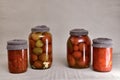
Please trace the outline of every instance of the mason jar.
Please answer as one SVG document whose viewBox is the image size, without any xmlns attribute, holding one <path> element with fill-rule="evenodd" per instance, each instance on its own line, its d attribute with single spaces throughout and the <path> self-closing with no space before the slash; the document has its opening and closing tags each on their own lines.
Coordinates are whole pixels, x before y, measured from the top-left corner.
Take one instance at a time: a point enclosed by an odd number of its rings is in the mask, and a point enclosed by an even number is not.
<svg viewBox="0 0 120 80">
<path fill-rule="evenodd" d="M 8 64 L 9 72 L 12 73 L 22 73 L 27 71 L 28 66 L 28 62 L 27 49 L 27 41 L 26 40 L 16 39 L 15 40 L 11 40 L 7 42 L 7 48 L 8 52 L 7 50 L 8 54 Z"/>
<path fill-rule="evenodd" d="M 91 43 L 90 39 L 88 35 L 88 31 L 84 29 L 72 29 L 70 32 L 70 36 L 67 41 L 67 58 L 68 66 L 74 68 L 88 68 L 90 66 L 91 56 Z"/>
<path fill-rule="evenodd" d="M 107 72 L 111 71 L 112 67 L 112 39 L 106 38 L 95 38 L 97 39 L 93 39 L 93 70 L 103 72 Z"/>
<path fill-rule="evenodd" d="M 50 30 L 47 26 L 43 25 L 39 26 L 37 26 L 31 29 L 31 32 L 29 36 L 29 50 L 30 62 L 31 68 L 36 69 L 47 69 L 51 67 L 52 61 L 52 36 L 50 32 L 48 31 Z"/>
</svg>

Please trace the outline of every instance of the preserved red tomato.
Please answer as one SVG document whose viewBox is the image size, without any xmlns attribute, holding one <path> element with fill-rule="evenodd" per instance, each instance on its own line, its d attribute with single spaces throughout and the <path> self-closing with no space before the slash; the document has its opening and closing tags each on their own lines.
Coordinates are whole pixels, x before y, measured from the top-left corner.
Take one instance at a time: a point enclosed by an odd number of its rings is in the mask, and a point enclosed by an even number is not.
<svg viewBox="0 0 120 80">
<path fill-rule="evenodd" d="M 28 65 L 27 50 L 27 41 L 25 40 L 10 40 L 12 41 L 8 41 L 7 50 L 8 48 L 8 64 L 9 72 L 14 73 L 19 73 L 26 72 Z"/>
<path fill-rule="evenodd" d="M 70 31 L 70 36 L 67 41 L 67 59 L 69 67 L 76 68 L 86 68 L 90 66 L 91 56 L 91 42 L 88 36 L 88 31 L 83 29 L 74 29 Z"/>
<path fill-rule="evenodd" d="M 95 71 L 106 72 L 111 71 L 112 67 L 112 40 L 107 38 L 96 38 L 98 39 L 94 39 L 93 42 L 93 68 Z"/>
<path fill-rule="evenodd" d="M 50 32 L 49 33 L 49 28 L 47 26 L 43 25 L 39 26 L 37 26 L 33 28 L 32 27 L 32 31 L 30 35 L 29 36 L 29 51 L 30 55 L 29 53 L 30 59 L 30 64 L 33 69 L 46 69 L 51 67 L 52 63 L 52 36 Z"/>
</svg>

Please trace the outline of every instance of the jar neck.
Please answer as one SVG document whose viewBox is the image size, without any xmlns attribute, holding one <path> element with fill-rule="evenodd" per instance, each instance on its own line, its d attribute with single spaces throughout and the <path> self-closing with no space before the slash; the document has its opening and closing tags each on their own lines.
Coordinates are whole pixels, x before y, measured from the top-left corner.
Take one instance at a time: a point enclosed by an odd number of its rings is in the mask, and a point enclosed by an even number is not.
<svg viewBox="0 0 120 80">
<path fill-rule="evenodd" d="M 69 35 L 72 37 L 85 37 L 89 35 L 82 35 L 78 36 L 74 35 Z"/>
</svg>

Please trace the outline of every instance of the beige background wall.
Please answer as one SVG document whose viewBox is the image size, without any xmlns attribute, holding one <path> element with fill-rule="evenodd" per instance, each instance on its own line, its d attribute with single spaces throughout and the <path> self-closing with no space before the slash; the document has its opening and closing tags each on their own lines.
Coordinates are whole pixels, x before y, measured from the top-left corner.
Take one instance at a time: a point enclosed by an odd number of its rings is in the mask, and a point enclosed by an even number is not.
<svg viewBox="0 0 120 80">
<path fill-rule="evenodd" d="M 6 54 L 6 41 L 17 38 L 27 39 L 28 36 L 31 31 L 31 28 L 37 25 L 45 24 L 46 25 L 51 28 L 51 32 L 53 35 L 53 46 L 54 54 L 66 54 L 66 41 L 69 35 L 69 30 L 73 29 L 74 28 L 84 28 L 88 30 L 89 31 L 89 35 L 91 38 L 92 39 L 98 37 L 105 37 L 112 38 L 114 42 L 114 53 L 116 54 L 120 52 L 120 0 L 0 0 L 0 51 L 1 49 L 0 54 Z"/>
</svg>

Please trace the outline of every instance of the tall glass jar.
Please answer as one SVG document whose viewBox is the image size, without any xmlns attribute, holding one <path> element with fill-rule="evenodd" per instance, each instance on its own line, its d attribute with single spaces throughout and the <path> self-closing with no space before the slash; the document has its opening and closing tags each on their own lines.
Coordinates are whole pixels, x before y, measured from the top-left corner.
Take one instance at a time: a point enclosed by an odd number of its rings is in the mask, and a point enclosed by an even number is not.
<svg viewBox="0 0 120 80">
<path fill-rule="evenodd" d="M 27 71 L 28 63 L 27 48 L 27 42 L 28 41 L 24 40 L 14 39 L 16 40 L 11 40 L 7 42 L 8 57 L 8 64 L 9 72 L 12 73 L 22 73 Z"/>
<path fill-rule="evenodd" d="M 91 56 L 91 42 L 89 37 L 88 36 L 88 31 L 84 29 L 74 29 L 70 31 L 70 36 L 67 41 L 67 60 L 69 67 L 76 68 L 86 68 L 90 66 Z"/>
<path fill-rule="evenodd" d="M 30 62 L 31 68 L 36 69 L 46 69 L 51 67 L 52 61 L 52 36 L 50 32 L 49 33 L 49 28 L 47 26 L 43 25 L 39 26 L 37 26 L 31 29 L 32 32 L 31 33 L 29 36 L 29 50 Z"/>
<path fill-rule="evenodd" d="M 93 39 L 93 68 L 95 71 L 106 72 L 111 71 L 112 67 L 112 40 L 108 38 L 95 38 L 97 39 Z"/>
</svg>

